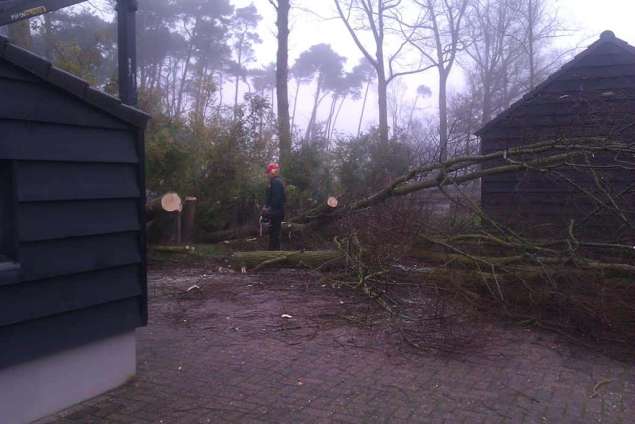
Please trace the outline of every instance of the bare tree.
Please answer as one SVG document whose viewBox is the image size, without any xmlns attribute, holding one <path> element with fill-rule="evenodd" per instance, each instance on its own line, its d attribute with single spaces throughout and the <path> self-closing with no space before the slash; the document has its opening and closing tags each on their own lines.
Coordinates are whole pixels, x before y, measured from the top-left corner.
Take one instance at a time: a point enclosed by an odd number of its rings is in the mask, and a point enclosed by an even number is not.
<svg viewBox="0 0 635 424">
<path fill-rule="evenodd" d="M 547 57 L 554 56 L 549 50 L 552 39 L 560 36 L 561 26 L 552 4 L 546 0 L 474 0 L 466 15 L 466 28 L 470 42 L 464 46 L 470 60 L 461 63 L 464 68 L 473 94 L 481 99 L 481 122 L 487 122 L 497 113 L 506 108 L 523 93 L 534 88 L 561 59 L 563 54 L 558 54 L 547 61 Z"/>
<path fill-rule="evenodd" d="M 409 41 L 430 64 L 437 68 L 439 80 L 438 108 L 439 112 L 439 160 L 444 162 L 447 158 L 448 128 L 447 81 L 459 51 L 462 46 L 463 30 L 463 21 L 470 0 L 412 0 L 415 4 L 425 12 L 419 19 L 412 24 L 400 20 L 402 32 Z"/>
<path fill-rule="evenodd" d="M 387 21 L 392 21 L 398 13 L 401 6 L 402 0 L 334 0 L 338 14 L 356 45 L 375 70 L 377 74 L 378 106 L 379 112 L 379 127 L 380 139 L 384 142 L 388 142 L 388 120 L 387 89 L 389 84 L 396 78 L 400 76 L 422 72 L 429 68 L 420 64 L 407 70 L 399 71 L 395 70 L 399 58 L 403 57 L 404 50 L 409 43 L 408 37 L 401 39 L 390 53 L 385 52 L 387 37 L 391 32 L 398 33 L 397 29 L 393 30 L 387 25 Z M 360 36 L 363 31 L 370 31 L 374 45 L 366 45 Z"/>
<path fill-rule="evenodd" d="M 532 90 L 536 85 L 539 78 L 540 66 L 540 50 L 549 44 L 550 40 L 558 36 L 560 29 L 560 24 L 556 12 L 550 9 L 550 4 L 545 0 L 526 0 L 526 2 L 520 2 L 516 5 L 518 15 L 521 19 L 517 20 L 522 30 L 517 39 L 527 57 L 529 77 L 528 79 L 529 89 Z"/>
<path fill-rule="evenodd" d="M 515 7 L 516 0 L 475 0 L 467 16 L 467 24 L 471 42 L 465 46 L 465 50 L 472 61 L 465 67 L 470 77 L 476 79 L 482 106 L 481 119 L 483 123 L 489 121 L 497 110 L 507 106 L 505 100 L 496 105 L 494 97 L 498 95 L 509 100 L 511 67 L 519 58 L 519 47 L 509 35 L 515 31 L 514 25 L 518 22 Z"/>
</svg>

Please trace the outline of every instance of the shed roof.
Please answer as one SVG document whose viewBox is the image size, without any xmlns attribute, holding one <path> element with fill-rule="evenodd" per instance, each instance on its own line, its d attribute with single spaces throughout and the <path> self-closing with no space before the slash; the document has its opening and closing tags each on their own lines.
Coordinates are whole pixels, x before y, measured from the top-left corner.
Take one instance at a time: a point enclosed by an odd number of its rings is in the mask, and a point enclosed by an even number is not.
<svg viewBox="0 0 635 424">
<path fill-rule="evenodd" d="M 612 45 L 618 47 L 620 51 L 627 55 L 635 57 L 635 47 L 616 37 L 612 31 L 609 30 L 602 32 L 601 37 L 580 53 L 541 83 L 504 111 L 499 114 L 474 133 L 479 136 L 488 131 L 505 119 L 510 117 L 516 110 L 541 94 L 552 82 L 561 77 L 573 68 L 580 64 L 581 61 L 598 50 L 608 45 Z"/>
<path fill-rule="evenodd" d="M 88 82 L 55 66 L 43 57 L 10 43 L 6 37 L 0 36 L 0 58 L 25 71 L 64 91 L 96 108 L 105 112 L 123 121 L 137 127 L 144 127 L 151 116 L 136 108 L 123 104 L 120 99 L 104 92 L 91 87 Z"/>
</svg>

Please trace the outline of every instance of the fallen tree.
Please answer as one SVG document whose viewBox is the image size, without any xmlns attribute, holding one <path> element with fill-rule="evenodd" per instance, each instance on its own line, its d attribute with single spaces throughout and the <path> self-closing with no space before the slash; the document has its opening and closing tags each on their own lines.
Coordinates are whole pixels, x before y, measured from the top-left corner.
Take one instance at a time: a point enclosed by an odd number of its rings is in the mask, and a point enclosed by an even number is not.
<svg viewBox="0 0 635 424">
<path fill-rule="evenodd" d="M 346 203 L 340 202 L 334 207 L 324 204 L 292 218 L 283 224 L 283 232 L 305 231 L 332 222 L 350 214 L 382 203 L 391 198 L 403 196 L 419 191 L 463 184 L 488 176 L 505 174 L 528 170 L 546 172 L 570 163 L 587 154 L 594 154 L 604 152 L 622 153 L 626 152 L 631 153 L 635 152 L 633 147 L 623 143 L 595 137 L 578 140 L 550 140 L 482 155 L 462 156 L 443 162 L 430 164 L 412 169 L 406 174 L 392 181 L 389 185 L 365 198 Z M 226 240 L 256 236 L 256 225 L 207 234 L 201 237 L 201 241 L 211 243 Z M 485 168 L 480 167 L 493 163 L 493 165 Z"/>
</svg>

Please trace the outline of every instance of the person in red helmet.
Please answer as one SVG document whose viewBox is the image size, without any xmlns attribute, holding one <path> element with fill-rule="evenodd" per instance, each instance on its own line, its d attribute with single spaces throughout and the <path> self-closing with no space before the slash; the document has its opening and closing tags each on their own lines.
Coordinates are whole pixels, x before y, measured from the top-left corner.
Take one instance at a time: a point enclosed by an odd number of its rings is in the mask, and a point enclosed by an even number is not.
<svg viewBox="0 0 635 424">
<path fill-rule="evenodd" d="M 280 177 L 280 166 L 276 163 L 270 163 L 266 169 L 266 173 L 269 178 L 269 183 L 266 194 L 265 206 L 261 215 L 270 221 L 269 238 L 269 250 L 280 250 L 280 243 L 281 225 L 284 218 L 284 210 L 286 199 L 284 185 Z"/>
</svg>

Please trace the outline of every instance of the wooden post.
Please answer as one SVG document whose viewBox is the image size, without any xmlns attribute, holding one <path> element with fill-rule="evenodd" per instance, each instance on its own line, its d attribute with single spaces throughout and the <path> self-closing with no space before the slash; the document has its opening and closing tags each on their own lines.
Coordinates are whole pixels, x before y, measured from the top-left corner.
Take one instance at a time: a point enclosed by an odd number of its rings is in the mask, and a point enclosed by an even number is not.
<svg viewBox="0 0 635 424">
<path fill-rule="evenodd" d="M 184 201 L 183 208 L 181 215 L 181 224 L 182 242 L 187 243 L 191 243 L 194 237 L 195 221 L 195 214 L 196 208 L 197 198 L 192 196 L 187 196 Z"/>
</svg>

